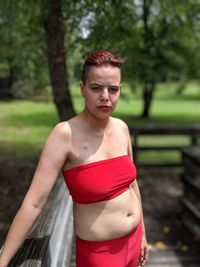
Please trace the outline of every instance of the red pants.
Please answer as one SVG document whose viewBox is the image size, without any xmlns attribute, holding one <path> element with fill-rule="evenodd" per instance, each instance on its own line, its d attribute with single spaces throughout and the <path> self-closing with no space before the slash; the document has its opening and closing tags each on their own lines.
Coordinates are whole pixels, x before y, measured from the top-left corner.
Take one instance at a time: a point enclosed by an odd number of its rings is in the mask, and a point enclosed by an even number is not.
<svg viewBox="0 0 200 267">
<path fill-rule="evenodd" d="M 140 257 L 142 234 L 142 227 L 140 222 L 136 228 L 132 232 L 125 236 L 118 238 L 110 240 L 97 241 L 93 241 L 83 240 L 77 237 L 76 238 L 76 267 L 133 267 L 137 266 L 139 255 Z"/>
</svg>

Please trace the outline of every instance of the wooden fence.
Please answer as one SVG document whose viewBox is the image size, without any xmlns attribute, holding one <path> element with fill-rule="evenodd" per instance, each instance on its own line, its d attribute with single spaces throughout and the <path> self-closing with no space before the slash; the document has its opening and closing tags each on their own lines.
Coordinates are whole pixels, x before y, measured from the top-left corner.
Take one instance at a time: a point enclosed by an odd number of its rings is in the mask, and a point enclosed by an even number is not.
<svg viewBox="0 0 200 267">
<path fill-rule="evenodd" d="M 184 206 L 182 215 L 183 221 L 188 228 L 192 231 L 194 235 L 200 239 L 200 147 L 189 147 L 191 148 L 184 149 L 182 155 L 183 161 L 184 171 L 181 177 L 184 185 L 183 208 Z"/>
<path fill-rule="evenodd" d="M 63 177 L 61 175 L 57 181 L 51 193 L 47 203 L 40 216 L 36 222 L 29 236 L 19 250 L 9 265 L 9 267 L 32 267 L 30 266 L 39 267 L 64 267 L 69 266 L 70 261 L 73 237 L 72 205 L 71 198 L 67 192 Z"/>
<path fill-rule="evenodd" d="M 179 126 L 175 125 L 159 126 L 155 125 L 151 125 L 143 126 L 136 126 L 129 129 L 130 133 L 133 138 L 133 142 L 134 160 L 138 166 L 182 166 L 181 157 L 181 150 L 190 146 L 198 145 L 198 139 L 200 136 L 200 124 L 198 124 L 187 126 Z M 176 163 L 172 162 L 163 162 L 157 163 L 159 162 L 153 163 L 151 161 L 151 157 L 149 162 L 143 162 L 139 161 L 139 154 L 143 151 L 154 151 L 158 152 L 169 151 L 179 151 L 180 155 L 180 162 Z M 189 145 L 156 145 L 155 137 L 165 137 L 168 136 L 185 136 L 189 138 Z M 149 146 L 139 145 L 139 139 L 143 136 L 151 136 L 152 138 L 151 143 L 153 143 Z"/>
</svg>

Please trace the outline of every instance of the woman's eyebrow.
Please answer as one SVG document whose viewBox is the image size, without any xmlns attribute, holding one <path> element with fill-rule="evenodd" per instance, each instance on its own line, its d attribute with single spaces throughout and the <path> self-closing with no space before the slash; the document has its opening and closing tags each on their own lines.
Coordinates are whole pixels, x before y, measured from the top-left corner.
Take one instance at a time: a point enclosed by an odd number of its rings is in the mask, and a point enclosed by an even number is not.
<svg viewBox="0 0 200 267">
<path fill-rule="evenodd" d="M 91 83 L 88 85 L 92 86 L 95 85 L 100 86 L 104 87 L 102 86 L 113 87 L 119 87 L 122 85 L 120 84 L 121 85 L 114 84 L 104 85 L 104 84 L 93 82 L 95 83 Z"/>
<path fill-rule="evenodd" d="M 91 86 L 92 85 L 105 86 L 103 84 L 97 83 L 96 82 L 88 84 Z"/>
</svg>

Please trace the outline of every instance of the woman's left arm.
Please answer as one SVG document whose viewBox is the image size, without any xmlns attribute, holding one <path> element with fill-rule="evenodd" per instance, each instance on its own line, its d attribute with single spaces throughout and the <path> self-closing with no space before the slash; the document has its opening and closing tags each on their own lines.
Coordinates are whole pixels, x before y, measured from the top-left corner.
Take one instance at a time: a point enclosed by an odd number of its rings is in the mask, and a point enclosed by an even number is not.
<svg viewBox="0 0 200 267">
<path fill-rule="evenodd" d="M 149 247 L 147 242 L 146 235 L 145 227 L 143 213 L 142 203 L 141 196 L 139 188 L 137 181 L 138 180 L 134 180 L 131 186 L 136 195 L 138 199 L 140 204 L 141 214 L 141 218 L 143 234 L 142 239 L 141 252 L 138 264 L 138 266 L 144 266 L 147 260 L 148 260 L 149 254 Z M 133 159 L 132 144 L 128 128 L 127 126 L 128 144 L 128 153 L 133 162 Z"/>
<path fill-rule="evenodd" d="M 139 187 L 137 181 L 135 180 L 131 185 L 131 186 L 133 190 L 137 196 L 140 204 L 141 212 L 141 216 L 142 228 L 143 232 L 142 239 L 141 252 L 139 260 L 139 265 L 137 266 L 144 266 L 147 260 L 148 260 L 149 254 L 149 247 L 147 242 L 146 235 L 145 227 L 143 213 L 141 197 Z"/>
</svg>

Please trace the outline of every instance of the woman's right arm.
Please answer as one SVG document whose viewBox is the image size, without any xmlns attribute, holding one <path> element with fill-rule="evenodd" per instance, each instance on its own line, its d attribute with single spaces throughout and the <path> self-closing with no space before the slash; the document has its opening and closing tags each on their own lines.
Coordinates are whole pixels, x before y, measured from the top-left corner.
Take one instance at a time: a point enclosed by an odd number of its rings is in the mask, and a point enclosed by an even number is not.
<svg viewBox="0 0 200 267">
<path fill-rule="evenodd" d="M 0 267 L 7 267 L 10 261 L 22 244 L 26 238 L 30 231 L 34 223 L 38 217 L 47 200 L 59 173 L 63 166 L 63 165 L 67 158 L 69 150 L 70 131 L 67 123 L 58 123 L 49 136 L 44 146 L 38 165 L 34 174 L 32 182 L 22 204 L 15 217 L 11 225 L 10 229 L 6 238 L 4 246 L 0 256 Z"/>
</svg>

